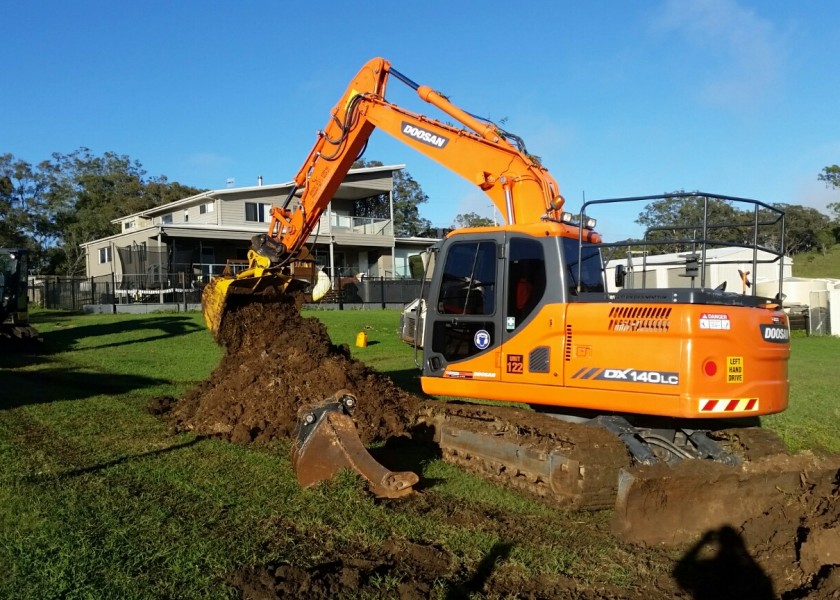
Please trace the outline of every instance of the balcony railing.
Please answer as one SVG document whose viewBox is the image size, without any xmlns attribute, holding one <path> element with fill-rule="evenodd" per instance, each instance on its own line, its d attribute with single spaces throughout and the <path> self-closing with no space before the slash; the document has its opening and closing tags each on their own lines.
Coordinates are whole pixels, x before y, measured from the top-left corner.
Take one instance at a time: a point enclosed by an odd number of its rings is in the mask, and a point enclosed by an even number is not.
<svg viewBox="0 0 840 600">
<path fill-rule="evenodd" d="M 330 222 L 331 231 L 336 232 L 350 232 L 365 235 L 377 235 L 388 236 L 393 235 L 393 222 L 389 219 L 371 218 L 365 217 L 347 216 L 336 213 L 332 213 L 332 218 Z"/>
</svg>

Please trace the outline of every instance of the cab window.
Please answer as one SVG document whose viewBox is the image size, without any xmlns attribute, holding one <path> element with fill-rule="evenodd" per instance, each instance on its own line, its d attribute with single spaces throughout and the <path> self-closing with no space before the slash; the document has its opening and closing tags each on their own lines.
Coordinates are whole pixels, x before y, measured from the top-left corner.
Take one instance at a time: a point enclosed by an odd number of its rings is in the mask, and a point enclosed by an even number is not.
<svg viewBox="0 0 840 600">
<path fill-rule="evenodd" d="M 580 271 L 581 293 L 601 293 L 605 292 L 600 249 L 596 246 L 589 244 L 583 244 L 581 255 L 582 265 Z M 569 290 L 572 295 L 577 295 L 578 259 L 578 240 L 564 238 L 563 243 L 568 272 Z"/>
<path fill-rule="evenodd" d="M 546 289 L 546 269 L 543 245 L 536 240 L 521 238 L 514 238 L 510 240 L 509 251 L 509 263 L 507 289 L 507 329 L 510 330 L 520 325 L 531 314 L 541 301 Z"/>
<path fill-rule="evenodd" d="M 489 241 L 481 242 L 461 242 L 452 244 L 447 253 L 437 305 L 440 314 L 480 315 L 489 315 L 495 312 L 496 266 L 496 244 Z"/>
</svg>

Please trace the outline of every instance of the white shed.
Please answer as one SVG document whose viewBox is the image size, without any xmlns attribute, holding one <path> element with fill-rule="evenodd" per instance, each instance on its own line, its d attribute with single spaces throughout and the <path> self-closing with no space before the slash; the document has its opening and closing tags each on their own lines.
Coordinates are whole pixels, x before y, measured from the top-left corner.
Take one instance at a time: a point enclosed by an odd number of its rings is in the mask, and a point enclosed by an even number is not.
<svg viewBox="0 0 840 600">
<path fill-rule="evenodd" d="M 725 247 L 707 249 L 705 253 L 705 275 L 704 288 L 716 288 L 726 283 L 726 291 L 739 292 L 744 291 L 740 272 L 748 274 L 748 281 L 754 285 L 761 282 L 778 284 L 780 273 L 783 279 L 791 276 L 792 262 L 791 257 L 785 257 L 781 272 L 778 256 L 762 250 L 755 251 L 755 262 L 752 248 Z M 626 258 L 610 260 L 607 264 L 608 273 L 607 282 L 609 291 L 616 291 L 613 277 L 609 276 L 617 265 L 623 264 L 627 270 L 627 275 L 625 288 L 666 288 L 671 287 L 688 288 L 701 286 L 701 278 L 700 274 L 693 278 L 686 275 L 687 258 L 691 253 L 675 253 L 643 256 L 645 254 L 635 252 Z M 751 294 L 751 288 L 745 291 Z M 695 255 L 700 256 L 699 250 Z M 775 292 L 769 296 L 775 296 Z"/>
</svg>

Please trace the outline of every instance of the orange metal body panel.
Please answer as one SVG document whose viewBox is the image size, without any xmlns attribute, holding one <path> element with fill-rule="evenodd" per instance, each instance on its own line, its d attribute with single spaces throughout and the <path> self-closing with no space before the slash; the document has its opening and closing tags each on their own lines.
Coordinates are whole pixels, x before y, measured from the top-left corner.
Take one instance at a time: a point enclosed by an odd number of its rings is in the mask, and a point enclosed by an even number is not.
<svg viewBox="0 0 840 600">
<path fill-rule="evenodd" d="M 594 303 L 547 304 L 526 328 L 492 351 L 448 366 L 447 373 L 457 373 L 452 377 L 422 377 L 422 386 L 425 393 L 564 407 L 686 418 L 727 418 L 766 415 L 785 410 L 788 396 L 787 363 L 790 345 L 763 340 L 760 325 L 787 323 L 783 312 L 759 308 L 678 304 L 645 305 L 604 302 Z M 527 362 L 531 350 L 548 347 L 550 366 L 549 373 L 530 373 Z M 717 369 L 707 371 L 706 362 L 713 361 Z"/>
</svg>

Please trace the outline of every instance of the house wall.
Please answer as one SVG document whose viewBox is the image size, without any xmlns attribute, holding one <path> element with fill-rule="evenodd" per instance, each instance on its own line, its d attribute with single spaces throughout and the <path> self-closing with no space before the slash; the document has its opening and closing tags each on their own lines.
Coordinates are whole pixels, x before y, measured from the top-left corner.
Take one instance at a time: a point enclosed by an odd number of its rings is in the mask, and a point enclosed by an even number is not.
<svg viewBox="0 0 840 600">
<path fill-rule="evenodd" d="M 266 231 L 272 205 L 281 205 L 287 198 L 290 186 L 283 185 L 209 191 L 149 211 L 128 216 L 119 222 L 121 234 L 86 245 L 88 275 L 95 276 L 121 274 L 123 267 L 120 262 L 118 248 L 146 243 L 147 249 L 158 251 L 170 262 L 169 268 L 189 272 L 192 264 L 223 264 L 230 258 L 243 259 L 252 236 Z M 387 169 L 379 171 L 365 171 L 348 174 L 307 241 L 315 247 L 319 262 L 329 265 L 330 248 L 341 260 L 336 265 L 374 276 L 394 276 L 393 250 L 395 242 L 392 218 L 368 219 L 354 216 L 354 200 L 391 192 L 393 185 L 393 172 Z M 110 249 L 109 261 L 99 263 L 99 250 L 105 247 Z M 256 204 L 256 215 L 248 214 L 247 204 Z M 211 226 L 198 232 L 188 230 L 194 226 Z M 289 208 L 295 208 L 300 201 L 293 197 Z M 163 231 L 162 246 L 158 248 L 158 234 Z"/>
<path fill-rule="evenodd" d="M 275 196 L 265 196 L 256 198 L 252 197 L 229 198 L 227 197 L 217 200 L 220 207 L 218 221 L 218 225 L 235 227 L 248 226 L 257 226 L 263 223 L 269 223 L 270 209 L 272 205 L 276 205 L 282 202 L 280 198 Z M 263 220 L 250 221 L 246 219 L 246 203 L 252 203 L 262 206 Z"/>
<path fill-rule="evenodd" d="M 86 246 L 87 250 L 86 264 L 88 277 L 98 277 L 114 273 L 118 275 L 123 274 L 123 268 L 119 256 L 118 248 L 122 247 L 146 244 L 146 248 L 155 252 L 166 250 L 166 244 L 158 245 L 157 236 L 158 227 L 147 227 L 147 228 L 135 231 L 130 231 L 121 235 L 96 241 Z M 99 263 L 100 249 L 109 248 L 110 254 L 110 261 Z"/>
</svg>

